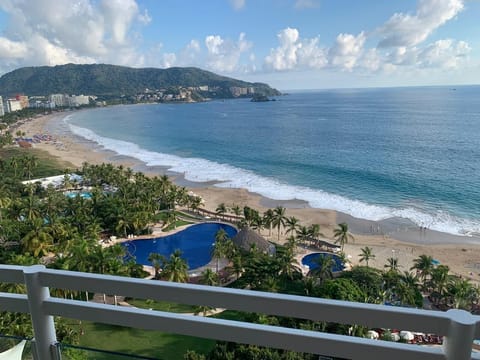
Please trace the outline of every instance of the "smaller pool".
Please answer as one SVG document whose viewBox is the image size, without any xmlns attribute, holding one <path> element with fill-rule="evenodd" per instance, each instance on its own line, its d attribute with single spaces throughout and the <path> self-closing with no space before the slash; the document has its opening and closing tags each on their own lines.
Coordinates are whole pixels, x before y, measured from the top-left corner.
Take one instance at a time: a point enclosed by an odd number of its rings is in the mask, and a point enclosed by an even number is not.
<svg viewBox="0 0 480 360">
<path fill-rule="evenodd" d="M 68 191 L 64 193 L 64 195 L 70 198 L 76 198 L 74 197 L 79 196 L 82 198 L 91 199 L 92 195 L 90 192 L 69 191 Z"/>
<path fill-rule="evenodd" d="M 334 264 L 332 268 L 332 272 L 336 272 L 343 271 L 344 269 L 344 264 L 339 256 L 331 253 L 323 252 L 316 252 L 318 253 L 314 253 L 304 256 L 302 259 L 302 264 L 309 267 L 310 270 L 314 269 L 318 267 L 318 258 L 321 257 L 332 257 L 334 261 Z"/>
<path fill-rule="evenodd" d="M 440 261 L 436 259 L 432 259 L 432 265 L 437 266 L 440 264 Z"/>
</svg>

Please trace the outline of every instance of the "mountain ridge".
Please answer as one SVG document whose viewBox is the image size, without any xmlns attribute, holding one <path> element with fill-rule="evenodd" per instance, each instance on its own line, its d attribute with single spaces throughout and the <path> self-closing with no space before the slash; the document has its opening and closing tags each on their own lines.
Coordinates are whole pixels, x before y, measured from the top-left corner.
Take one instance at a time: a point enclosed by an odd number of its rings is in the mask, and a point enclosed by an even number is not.
<svg viewBox="0 0 480 360">
<path fill-rule="evenodd" d="M 223 98 L 237 97 L 238 90 L 233 92 L 232 88 L 253 88 L 255 93 L 259 93 L 270 96 L 280 95 L 279 91 L 263 83 L 253 83 L 219 75 L 209 71 L 193 67 L 174 67 L 165 69 L 155 68 L 135 68 L 106 64 L 65 64 L 65 65 L 31 67 L 25 67 L 14 70 L 0 77 L 0 95 L 9 96 L 22 93 L 31 96 L 43 96 L 56 93 L 94 95 L 111 97 L 122 96 L 130 96 L 142 92 L 146 89 L 157 89 L 173 87 L 208 87 L 215 90 L 212 97 Z"/>
</svg>

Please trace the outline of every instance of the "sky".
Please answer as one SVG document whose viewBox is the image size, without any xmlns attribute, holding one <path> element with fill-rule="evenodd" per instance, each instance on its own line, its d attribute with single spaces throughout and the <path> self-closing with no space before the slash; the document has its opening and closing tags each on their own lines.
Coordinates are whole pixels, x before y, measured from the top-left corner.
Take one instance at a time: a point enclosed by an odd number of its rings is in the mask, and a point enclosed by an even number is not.
<svg viewBox="0 0 480 360">
<path fill-rule="evenodd" d="M 59 65 L 69 63 L 103 63 L 137 67 L 151 67 L 194 66 L 220 74 L 252 82 L 265 82 L 281 90 L 402 86 L 480 84 L 480 0 L 230 0 L 0 0 L 0 75 L 24 66 Z"/>
</svg>

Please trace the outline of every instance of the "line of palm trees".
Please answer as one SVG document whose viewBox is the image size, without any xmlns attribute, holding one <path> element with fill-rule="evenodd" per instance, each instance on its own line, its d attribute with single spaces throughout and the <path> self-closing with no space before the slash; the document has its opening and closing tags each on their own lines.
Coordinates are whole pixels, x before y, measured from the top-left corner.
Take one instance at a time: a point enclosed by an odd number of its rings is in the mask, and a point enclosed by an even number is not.
<svg viewBox="0 0 480 360">
<path fill-rule="evenodd" d="M 290 235 L 286 241 L 297 241 L 306 245 L 315 246 L 319 246 L 319 237 L 326 237 L 320 230 L 320 224 L 312 224 L 308 226 L 301 225 L 300 220 L 293 216 L 287 216 L 286 212 L 286 208 L 279 206 L 273 209 L 268 209 L 262 214 L 258 211 L 247 206 L 242 209 L 237 205 L 233 204 L 229 209 L 223 202 L 216 207 L 216 212 L 220 217 L 230 211 L 237 216 L 243 215 L 243 219 L 240 222 L 240 227 L 246 226 L 260 233 L 262 229 L 269 229 L 268 237 L 272 237 L 272 230 L 276 229 L 278 242 L 283 230 L 286 236 Z M 334 230 L 334 239 L 341 247 L 342 252 L 345 246 L 350 240 L 354 241 L 354 236 L 349 232 L 348 223 L 340 223 Z"/>
<path fill-rule="evenodd" d="M 480 293 L 480 289 L 467 279 L 461 277 L 450 273 L 448 265 L 436 264 L 432 256 L 423 254 L 413 260 L 413 264 L 408 271 L 400 272 L 400 265 L 396 256 L 389 257 L 384 267 L 389 274 L 396 274 L 402 278 L 405 283 L 419 289 L 432 303 L 436 307 L 441 309 L 454 308 L 472 311 L 477 309 Z M 369 267 L 369 261 L 374 260 L 376 256 L 371 248 L 367 246 L 362 248 L 359 257 L 359 262 L 364 263 Z M 398 293 L 406 290 L 397 288 Z"/>
</svg>

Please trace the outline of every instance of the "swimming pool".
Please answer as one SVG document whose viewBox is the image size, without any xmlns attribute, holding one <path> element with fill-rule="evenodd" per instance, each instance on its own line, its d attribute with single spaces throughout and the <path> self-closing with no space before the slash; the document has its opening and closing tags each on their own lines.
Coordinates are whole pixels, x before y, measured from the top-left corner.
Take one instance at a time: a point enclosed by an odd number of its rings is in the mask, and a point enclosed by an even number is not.
<svg viewBox="0 0 480 360">
<path fill-rule="evenodd" d="M 168 258 L 175 250 L 179 249 L 182 253 L 182 258 L 187 261 L 189 269 L 196 269 L 209 263 L 212 258 L 211 253 L 217 231 L 222 228 L 224 229 L 230 238 L 236 235 L 237 231 L 233 226 L 217 223 L 204 223 L 191 226 L 177 233 L 163 237 L 151 239 L 130 240 L 121 244 L 126 247 L 127 253 L 127 260 L 133 257 L 138 264 L 147 265 L 151 266 L 152 264 L 148 259 L 150 253 L 158 253 L 163 255 Z"/>
<path fill-rule="evenodd" d="M 333 258 L 334 262 L 334 264 L 332 268 L 332 272 L 336 272 L 343 271 L 344 269 L 344 264 L 339 256 L 331 253 L 323 252 L 318 252 L 316 253 L 312 253 L 303 257 L 302 260 L 302 264 L 309 267 L 310 271 L 311 270 L 318 267 L 317 260 L 319 257 L 323 257 L 328 256 Z"/>
<path fill-rule="evenodd" d="M 64 195 L 70 198 L 75 198 L 76 196 L 80 196 L 81 198 L 90 199 L 92 198 L 92 196 L 91 192 L 86 192 L 72 191 L 68 191 L 64 193 Z"/>
</svg>

